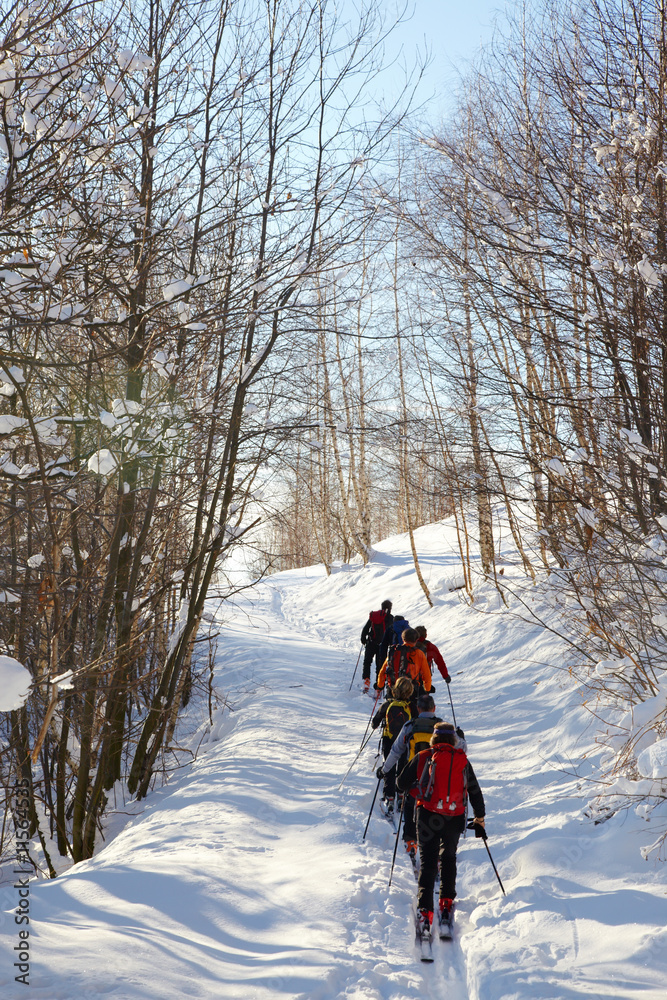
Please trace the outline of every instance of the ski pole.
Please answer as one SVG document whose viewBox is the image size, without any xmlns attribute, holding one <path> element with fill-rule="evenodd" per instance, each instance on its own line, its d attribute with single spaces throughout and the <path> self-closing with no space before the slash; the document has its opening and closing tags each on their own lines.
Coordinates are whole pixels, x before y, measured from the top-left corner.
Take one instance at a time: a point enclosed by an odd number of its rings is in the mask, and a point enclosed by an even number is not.
<svg viewBox="0 0 667 1000">
<path fill-rule="evenodd" d="M 358 752 L 353 761 L 349 767 L 337 789 L 340 790 L 352 769 L 359 758 L 361 754 L 370 741 L 372 735 L 372 731 L 368 736 L 362 743 Z"/>
<path fill-rule="evenodd" d="M 368 733 L 370 723 L 373 717 L 375 706 L 379 697 L 380 692 L 378 691 L 375 701 L 372 707 L 368 722 L 361 743 L 360 748 L 355 758 L 343 778 L 337 790 L 340 790 L 351 770 L 366 746 L 370 740 L 372 733 Z"/>
<path fill-rule="evenodd" d="M 379 699 L 381 691 L 378 689 L 371 711 L 364 734 L 362 741 L 365 739 L 374 714 L 378 699 Z"/>
<path fill-rule="evenodd" d="M 362 839 L 362 843 L 365 839 L 366 835 L 377 796 L 382 778 L 378 778 L 377 784 L 365 828 L 364 833 Z"/>
<path fill-rule="evenodd" d="M 391 886 L 396 857 L 399 837 L 403 816 L 405 798 L 408 793 L 406 792 L 403 796 L 399 818 L 397 826 L 397 830 L 393 854 L 389 880 L 388 885 L 388 890 Z"/>
<path fill-rule="evenodd" d="M 360 659 L 363 647 L 362 645 L 362 649 L 360 649 L 358 657 L 352 677 L 348 691 L 352 690 L 352 687 L 356 674 Z"/>
<path fill-rule="evenodd" d="M 506 895 L 503 884 L 499 875 L 498 871 L 494 862 L 489 848 L 486 834 L 484 834 L 483 839 L 488 855 L 501 889 L 504 895 Z"/>
<path fill-rule="evenodd" d="M 451 693 L 450 686 L 451 685 L 447 684 L 447 688 L 449 696 L 452 713 L 453 717 L 454 726 L 456 729 L 457 725 L 456 720 L 453 703 Z"/>
<path fill-rule="evenodd" d="M 484 844 L 495 874 L 503 894 L 506 895 L 506 892 L 494 861 L 491 854 L 488 844 L 488 836 L 485 829 L 479 824 L 472 820 L 467 823 L 468 829 L 474 829 L 476 837 L 483 839 Z"/>
</svg>

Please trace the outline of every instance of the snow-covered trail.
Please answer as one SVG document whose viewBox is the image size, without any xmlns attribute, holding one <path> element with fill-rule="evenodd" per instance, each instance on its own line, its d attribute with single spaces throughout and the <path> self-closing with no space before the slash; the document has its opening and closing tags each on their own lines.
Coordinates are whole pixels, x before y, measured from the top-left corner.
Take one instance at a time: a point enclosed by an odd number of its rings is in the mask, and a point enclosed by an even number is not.
<svg viewBox="0 0 667 1000">
<path fill-rule="evenodd" d="M 85 1000 L 99 995 L 120 1000 L 172 1000 L 183 997 L 271 1000 L 411 1000 L 446 997 L 450 1000 L 568 1000 L 584 997 L 663 1000 L 667 978 L 667 905 L 664 869 L 641 860 L 638 846 L 651 837 L 645 823 L 629 813 L 596 828 L 584 819 L 578 786 L 590 765 L 589 719 L 567 673 L 551 669 L 563 654 L 554 638 L 502 612 L 492 590 L 479 592 L 474 612 L 446 588 L 457 572 L 452 540 L 438 525 L 418 532 L 422 566 L 437 601 L 428 611 L 415 580 L 406 538 L 386 540 L 370 567 L 344 569 L 327 579 L 318 567 L 281 574 L 224 613 L 215 680 L 231 702 L 214 728 L 218 740 L 201 746 L 195 764 L 177 774 L 97 857 L 52 882 L 32 886 L 32 986 L 13 984 L 13 925 L 6 920 L 0 954 L 0 992 L 3 997 Z M 375 812 L 365 844 L 360 842 L 374 787 L 374 738 L 340 792 L 337 787 L 359 745 L 373 702 L 348 686 L 358 651 L 358 634 L 368 612 L 387 596 L 415 624 L 423 621 L 449 661 L 455 707 L 487 802 L 489 841 L 509 895 L 503 899 L 481 842 L 469 837 L 460 848 L 456 942 L 434 942 L 434 966 L 419 963 L 412 926 L 415 877 L 400 847 L 391 891 L 387 887 L 393 841 L 392 827 Z M 435 676 L 437 710 L 451 717 L 444 683 Z"/>
<path fill-rule="evenodd" d="M 436 969 L 424 977 L 414 950 L 410 907 L 415 880 L 401 857 L 395 888 L 386 893 L 392 834 L 387 822 L 375 818 L 367 845 L 361 846 L 363 823 L 375 784 L 367 766 L 355 769 L 342 793 L 337 787 L 359 744 L 372 702 L 358 693 L 345 694 L 356 657 L 339 647 L 291 629 L 282 616 L 279 593 L 266 586 L 235 623 L 226 628 L 221 646 L 222 680 L 255 689 L 219 729 L 220 740 L 201 750 L 193 767 L 151 797 L 146 808 L 99 855 L 52 882 L 42 883 L 32 891 L 32 960 L 31 987 L 13 985 L 9 951 L 12 933 L 4 939 L 0 983 L 2 996 L 79 1000 L 96 995 L 126 1000 L 200 998 L 352 998 L 362 1000 L 442 996 Z M 462 1000 L 466 992 L 449 990 L 452 1000 Z"/>
</svg>

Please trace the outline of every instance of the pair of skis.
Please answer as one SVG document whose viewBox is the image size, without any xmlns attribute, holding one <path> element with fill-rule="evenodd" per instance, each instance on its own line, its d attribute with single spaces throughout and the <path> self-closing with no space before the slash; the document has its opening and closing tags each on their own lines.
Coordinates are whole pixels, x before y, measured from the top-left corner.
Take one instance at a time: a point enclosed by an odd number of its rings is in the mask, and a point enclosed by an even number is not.
<svg viewBox="0 0 667 1000">
<path fill-rule="evenodd" d="M 415 909 L 414 914 L 416 933 L 416 939 L 421 951 L 421 962 L 433 962 L 432 944 L 433 936 L 431 927 L 422 929 Z M 439 930 L 439 936 L 441 940 L 453 940 L 453 910 L 445 914 L 438 913 L 437 917 Z M 402 809 L 398 815 L 399 825 L 396 825 L 396 816 L 393 809 L 388 809 L 386 799 L 381 799 L 380 804 L 381 815 L 391 823 L 392 827 L 397 833 L 397 843 L 402 815 Z M 408 852 L 415 877 L 418 881 L 419 873 L 419 862 L 416 851 Z"/>
<path fill-rule="evenodd" d="M 432 927 L 422 927 L 415 910 L 416 939 L 420 949 L 422 962 L 430 963 L 434 961 L 432 948 L 433 936 Z M 453 910 L 446 914 L 437 914 L 440 940 L 453 940 Z"/>
</svg>

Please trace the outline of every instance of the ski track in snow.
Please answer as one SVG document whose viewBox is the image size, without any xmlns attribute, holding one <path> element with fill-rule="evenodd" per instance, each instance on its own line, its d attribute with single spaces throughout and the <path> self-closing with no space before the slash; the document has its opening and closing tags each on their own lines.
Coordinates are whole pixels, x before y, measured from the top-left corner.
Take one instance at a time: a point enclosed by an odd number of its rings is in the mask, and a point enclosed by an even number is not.
<svg viewBox="0 0 667 1000">
<path fill-rule="evenodd" d="M 416 532 L 424 572 L 436 600 L 435 609 L 425 609 L 404 535 L 381 544 L 375 561 L 365 569 L 345 567 L 327 579 L 319 567 L 279 575 L 223 613 L 215 680 L 231 704 L 214 721 L 215 740 L 203 742 L 194 765 L 177 773 L 97 856 L 51 882 L 31 883 L 31 987 L 14 985 L 11 950 L 16 941 L 13 922 L 5 917 L 0 955 L 0 991 L 3 998 L 81 1000 L 101 996 L 116 1000 L 175 1000 L 187 995 L 205 1000 L 418 1000 L 574 1000 L 580 998 L 664 1000 L 667 977 L 667 908 L 664 871 L 639 857 L 639 845 L 650 840 L 650 828 L 632 815 L 616 817 L 598 828 L 585 822 L 575 769 L 585 778 L 591 723 L 568 676 L 541 665 L 559 662 L 563 653 L 554 637 L 500 612 L 494 590 L 481 590 L 473 612 L 447 589 L 459 571 L 451 530 L 435 524 Z M 415 624 L 424 623 L 450 666 L 455 707 L 487 804 L 489 843 L 509 895 L 503 899 L 482 843 L 470 836 L 460 843 L 455 941 L 433 941 L 434 965 L 422 965 L 413 938 L 414 875 L 400 843 L 392 887 L 387 890 L 394 834 L 376 806 L 365 844 L 360 841 L 375 787 L 375 737 L 339 792 L 338 784 L 358 749 L 373 702 L 360 693 L 361 664 L 353 690 L 347 691 L 359 648 L 358 636 L 368 611 L 386 597 Z M 451 718 L 445 683 L 435 673 L 437 712 Z"/>
</svg>

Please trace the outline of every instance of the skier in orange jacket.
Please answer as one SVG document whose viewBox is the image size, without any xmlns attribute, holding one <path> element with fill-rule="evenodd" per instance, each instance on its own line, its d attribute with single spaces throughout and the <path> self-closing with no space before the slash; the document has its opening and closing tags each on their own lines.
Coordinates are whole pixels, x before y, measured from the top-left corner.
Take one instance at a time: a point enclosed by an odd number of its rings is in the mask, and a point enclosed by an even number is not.
<svg viewBox="0 0 667 1000">
<path fill-rule="evenodd" d="M 387 682 L 392 688 L 400 676 L 406 676 L 412 679 L 416 694 L 420 691 L 430 692 L 432 688 L 431 673 L 426 656 L 423 651 L 415 646 L 418 638 L 416 631 L 411 628 L 406 628 L 402 634 L 403 644 L 390 650 L 378 676 L 376 690 L 381 690 Z"/>
</svg>

